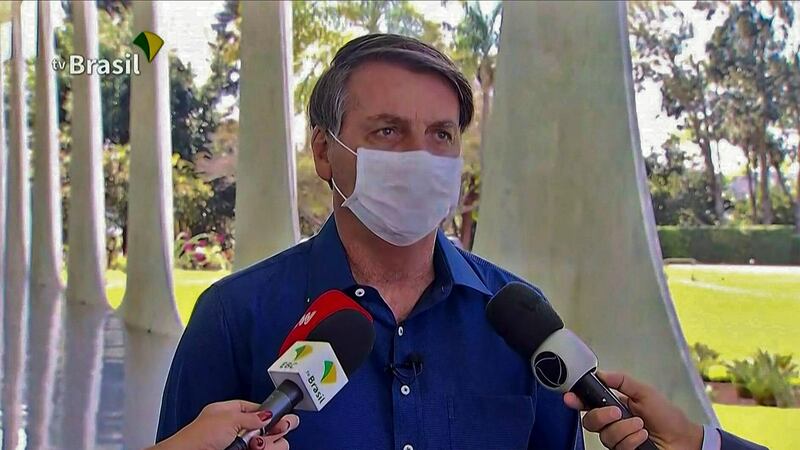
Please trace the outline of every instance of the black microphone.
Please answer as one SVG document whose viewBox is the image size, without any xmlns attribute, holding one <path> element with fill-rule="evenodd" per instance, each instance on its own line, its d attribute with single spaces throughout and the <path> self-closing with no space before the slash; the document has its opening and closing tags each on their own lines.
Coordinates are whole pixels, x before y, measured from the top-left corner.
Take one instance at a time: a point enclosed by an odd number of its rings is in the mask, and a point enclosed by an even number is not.
<svg viewBox="0 0 800 450">
<path fill-rule="evenodd" d="M 633 417 L 629 410 L 607 386 L 596 376 L 597 358 L 593 351 L 576 335 L 564 327 L 563 321 L 539 292 L 522 283 L 512 282 L 501 288 L 488 303 L 486 309 L 487 318 L 495 330 L 509 346 L 530 360 L 532 369 L 539 382 L 548 389 L 563 393 L 572 392 L 590 409 L 608 406 L 616 406 L 622 411 L 622 419 Z M 658 450 L 654 443 L 649 439 L 637 448 L 640 450 Z"/>
</svg>

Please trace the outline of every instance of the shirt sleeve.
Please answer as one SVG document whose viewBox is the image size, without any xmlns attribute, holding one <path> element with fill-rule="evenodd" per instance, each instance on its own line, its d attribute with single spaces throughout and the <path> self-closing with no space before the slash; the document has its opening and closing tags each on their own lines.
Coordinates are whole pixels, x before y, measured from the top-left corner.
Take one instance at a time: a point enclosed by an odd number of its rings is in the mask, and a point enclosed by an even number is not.
<svg viewBox="0 0 800 450">
<path fill-rule="evenodd" d="M 222 305 L 216 289 L 213 285 L 199 296 L 187 327 L 181 338 L 172 361 L 163 394 L 156 442 L 166 439 L 195 419 L 205 406 L 214 402 L 243 398 L 243 389 L 233 352 L 234 345 Z"/>
<path fill-rule="evenodd" d="M 721 437 L 719 431 L 715 428 L 708 425 L 703 425 L 703 438 L 701 450 L 721 450 Z"/>
<path fill-rule="evenodd" d="M 580 421 L 580 413 L 567 407 L 564 403 L 561 394 L 547 389 L 536 383 L 537 394 L 534 424 L 528 448 L 532 450 L 584 450 L 583 432 Z"/>
</svg>

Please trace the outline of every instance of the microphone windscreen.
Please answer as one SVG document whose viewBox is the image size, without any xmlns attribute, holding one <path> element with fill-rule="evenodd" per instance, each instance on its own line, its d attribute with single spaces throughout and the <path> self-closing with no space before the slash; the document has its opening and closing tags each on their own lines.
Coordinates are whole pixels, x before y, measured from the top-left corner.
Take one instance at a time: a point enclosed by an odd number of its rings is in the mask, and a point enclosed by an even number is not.
<svg viewBox="0 0 800 450">
<path fill-rule="evenodd" d="M 372 317 L 365 309 L 350 297 L 341 291 L 337 290 L 329 290 L 320 295 L 309 307 L 292 330 L 288 334 L 277 354 L 282 355 L 291 345 L 300 340 L 307 340 L 309 333 L 330 316 L 335 313 L 342 310 L 352 310 L 356 311 L 372 322 Z"/>
<path fill-rule="evenodd" d="M 486 315 L 488 320 L 498 334 L 505 340 L 507 344 L 526 358 L 530 358 L 541 344 L 551 335 L 558 330 L 564 328 L 564 323 L 540 292 L 520 282 L 511 282 L 499 290 L 488 303 L 486 309 Z"/>
<path fill-rule="evenodd" d="M 340 290 L 331 290 L 324 293 L 310 305 L 306 312 L 287 336 L 278 352 L 280 356 L 297 341 L 320 341 L 330 343 L 344 371 L 348 376 L 363 363 L 370 353 L 374 344 L 375 332 L 371 315 L 359 304 Z"/>
<path fill-rule="evenodd" d="M 319 323 L 304 340 L 329 342 L 345 373 L 348 377 L 358 368 L 362 365 L 371 352 L 374 344 L 375 334 L 373 323 L 357 310 L 351 309 L 344 309 L 335 312 Z"/>
</svg>

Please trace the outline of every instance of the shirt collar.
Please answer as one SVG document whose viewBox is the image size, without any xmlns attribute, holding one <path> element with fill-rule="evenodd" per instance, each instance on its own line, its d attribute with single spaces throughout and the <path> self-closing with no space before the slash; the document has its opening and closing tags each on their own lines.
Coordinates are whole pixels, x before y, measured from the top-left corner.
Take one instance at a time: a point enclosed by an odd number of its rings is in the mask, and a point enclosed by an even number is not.
<svg viewBox="0 0 800 450">
<path fill-rule="evenodd" d="M 340 239 L 333 214 L 331 215 L 316 236 L 312 239 L 307 284 L 307 298 L 313 301 L 324 292 L 330 289 L 337 289 L 344 290 L 356 283 L 352 275 L 343 245 Z M 459 285 L 471 288 L 491 297 L 492 294 L 452 242 L 446 237 L 442 231 L 438 229 L 436 239 L 435 255 L 437 251 L 443 258 L 447 270 L 437 271 L 436 276 L 451 277 L 453 285 Z M 438 280 L 446 283 L 451 280 Z"/>
</svg>

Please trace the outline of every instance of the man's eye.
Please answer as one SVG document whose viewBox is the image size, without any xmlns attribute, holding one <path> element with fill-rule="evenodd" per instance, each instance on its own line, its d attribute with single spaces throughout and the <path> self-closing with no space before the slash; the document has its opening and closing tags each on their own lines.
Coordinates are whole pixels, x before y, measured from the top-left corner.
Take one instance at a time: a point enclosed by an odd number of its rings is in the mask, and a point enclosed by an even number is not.
<svg viewBox="0 0 800 450">
<path fill-rule="evenodd" d="M 453 138 L 452 134 L 446 131 L 442 130 L 441 130 L 437 132 L 437 138 L 441 140 L 445 140 L 448 142 L 452 142 Z"/>
<path fill-rule="evenodd" d="M 378 136 L 381 137 L 391 137 L 395 132 L 396 131 L 392 128 L 386 127 L 387 128 L 382 128 L 378 130 L 377 131 Z"/>
</svg>

